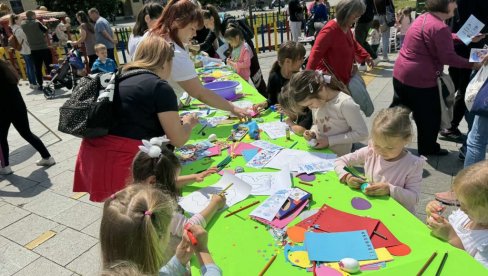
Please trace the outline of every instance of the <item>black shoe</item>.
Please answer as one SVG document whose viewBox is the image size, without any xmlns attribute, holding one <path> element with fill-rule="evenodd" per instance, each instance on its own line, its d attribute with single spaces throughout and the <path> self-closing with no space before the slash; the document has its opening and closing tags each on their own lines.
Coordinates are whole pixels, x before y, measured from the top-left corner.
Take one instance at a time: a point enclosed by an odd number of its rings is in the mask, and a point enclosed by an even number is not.
<svg viewBox="0 0 488 276">
<path fill-rule="evenodd" d="M 443 148 L 439 149 L 438 151 L 430 153 L 423 153 L 419 152 L 419 155 L 426 155 L 441 156 L 445 156 L 449 154 L 449 151 L 445 149 L 441 149 Z"/>
<path fill-rule="evenodd" d="M 444 129 L 440 131 L 440 135 L 448 139 L 453 140 L 457 140 L 462 137 L 462 134 L 460 130 L 456 128 L 455 129 L 449 128 L 451 129 Z"/>
<path fill-rule="evenodd" d="M 464 161 L 466 156 L 466 149 L 465 149 L 461 147 L 459 150 L 459 153 L 458 158 L 462 161 Z"/>
</svg>

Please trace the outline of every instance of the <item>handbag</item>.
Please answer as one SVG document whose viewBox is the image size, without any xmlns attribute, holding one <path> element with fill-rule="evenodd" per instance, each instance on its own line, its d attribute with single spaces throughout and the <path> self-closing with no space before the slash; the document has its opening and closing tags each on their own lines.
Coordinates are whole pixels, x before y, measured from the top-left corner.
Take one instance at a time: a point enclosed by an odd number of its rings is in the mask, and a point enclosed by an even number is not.
<svg viewBox="0 0 488 276">
<path fill-rule="evenodd" d="M 488 117 L 488 83 L 486 80 L 485 82 L 482 87 L 481 87 L 474 100 L 473 105 L 470 112 L 471 113 L 475 115 L 486 117 Z"/>
<path fill-rule="evenodd" d="M 476 74 L 471 80 L 467 86 L 464 100 L 468 111 L 471 111 L 471 109 L 474 103 L 474 101 L 481 88 L 485 83 L 488 78 L 488 66 L 483 66 Z"/>
</svg>

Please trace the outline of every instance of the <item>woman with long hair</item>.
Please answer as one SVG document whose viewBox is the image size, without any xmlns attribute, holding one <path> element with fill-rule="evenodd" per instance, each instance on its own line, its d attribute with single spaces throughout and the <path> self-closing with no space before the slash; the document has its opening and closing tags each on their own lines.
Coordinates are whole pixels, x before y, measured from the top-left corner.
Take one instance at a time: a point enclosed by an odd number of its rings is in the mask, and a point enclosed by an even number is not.
<svg viewBox="0 0 488 276">
<path fill-rule="evenodd" d="M 162 13 L 164 7 L 160 4 L 155 2 L 150 2 L 145 4 L 138 14 L 137 17 L 136 22 L 133 28 L 132 33 L 129 38 L 128 49 L 129 55 L 133 56 L 138 45 L 142 39 L 146 31 L 152 28 Z"/>
<path fill-rule="evenodd" d="M 84 45 L 85 50 L 89 60 L 89 67 L 90 69 L 97 58 L 94 47 L 95 43 L 95 30 L 93 25 L 90 21 L 87 14 L 83 11 L 78 11 L 76 14 L 76 18 L 80 25 L 79 32 L 80 30 L 80 38 L 76 41 L 71 42 L 76 45 L 80 45 L 80 46 Z"/>
</svg>

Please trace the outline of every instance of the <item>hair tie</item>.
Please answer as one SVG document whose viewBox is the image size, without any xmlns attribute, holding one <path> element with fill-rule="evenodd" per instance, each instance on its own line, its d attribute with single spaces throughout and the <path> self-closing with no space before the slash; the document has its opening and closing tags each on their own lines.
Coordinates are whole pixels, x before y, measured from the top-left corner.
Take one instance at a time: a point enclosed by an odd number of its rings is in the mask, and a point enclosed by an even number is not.
<svg viewBox="0 0 488 276">
<path fill-rule="evenodd" d="M 145 214 L 143 215 L 152 216 L 153 213 L 151 212 L 153 211 L 147 210 L 143 213 Z"/>
<path fill-rule="evenodd" d="M 309 93 L 312 94 L 313 94 L 314 90 L 312 84 L 310 83 L 308 83 Z"/>
<path fill-rule="evenodd" d="M 162 150 L 161 149 L 162 146 L 165 145 L 171 141 L 165 137 L 167 136 L 162 136 L 164 137 L 156 137 L 152 138 L 148 141 L 149 140 L 142 140 L 143 145 L 140 145 L 139 148 L 142 152 L 144 152 L 150 156 L 152 158 L 159 158 L 161 155 Z"/>
</svg>

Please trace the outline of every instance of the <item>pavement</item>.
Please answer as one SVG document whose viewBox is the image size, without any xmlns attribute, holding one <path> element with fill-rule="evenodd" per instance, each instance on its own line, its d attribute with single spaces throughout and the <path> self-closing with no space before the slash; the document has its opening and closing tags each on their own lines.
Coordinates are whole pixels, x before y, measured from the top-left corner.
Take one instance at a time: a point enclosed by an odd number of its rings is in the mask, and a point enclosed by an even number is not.
<svg viewBox="0 0 488 276">
<path fill-rule="evenodd" d="M 8 139 L 10 147 L 10 160 L 14 174 L 7 176 L 0 176 L 0 275 L 98 275 L 100 266 L 99 230 L 103 204 L 88 201 L 88 194 L 72 192 L 72 186 L 75 161 L 81 139 L 56 131 L 59 115 L 58 109 L 69 96 L 69 91 L 60 91 L 53 100 L 46 100 L 40 92 L 29 89 L 27 82 L 23 81 L 20 88 L 28 109 L 38 120 L 29 114 L 30 125 L 33 132 L 40 137 L 58 163 L 48 168 L 35 166 L 35 161 L 41 157 L 11 126 Z M 443 148 L 452 152 L 448 155 L 441 157 L 430 157 L 424 169 L 424 177 L 421 196 L 416 215 L 420 220 L 425 220 L 425 204 L 434 198 L 433 194 L 450 188 L 454 176 L 463 167 L 463 163 L 457 159 L 459 144 L 439 140 Z M 381 62 L 377 68 L 365 75 L 369 91 L 374 103 L 376 111 L 388 107 L 391 101 L 393 92 L 392 77 L 393 62 Z M 266 79 L 276 56 L 275 51 L 258 55 Z M 409 146 L 413 153 L 417 153 L 416 137 Z M 464 132 L 468 129 L 464 121 L 459 128 Z M 60 140 L 44 126 L 41 122 L 60 136 Z M 376 113 L 366 121 L 370 127 Z M 394 60 L 396 55 L 392 54 L 389 59 Z"/>
</svg>

